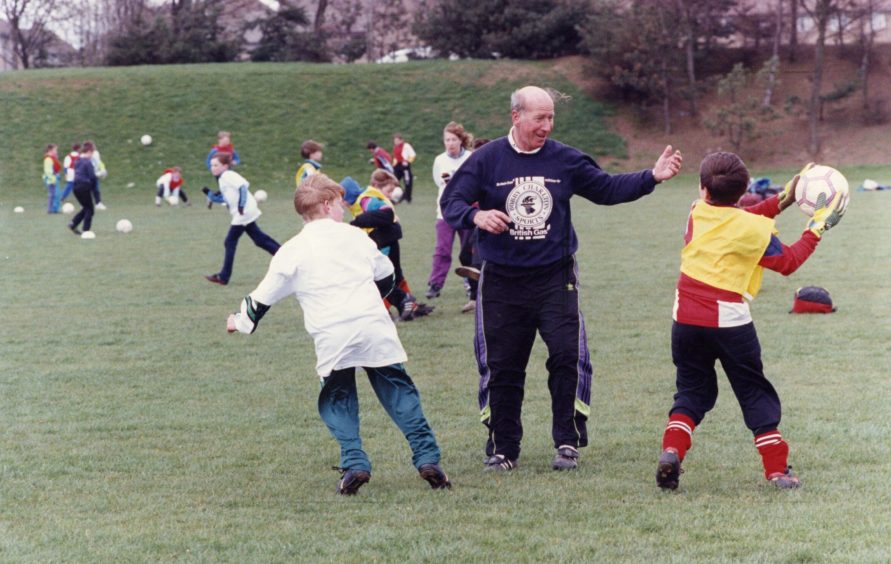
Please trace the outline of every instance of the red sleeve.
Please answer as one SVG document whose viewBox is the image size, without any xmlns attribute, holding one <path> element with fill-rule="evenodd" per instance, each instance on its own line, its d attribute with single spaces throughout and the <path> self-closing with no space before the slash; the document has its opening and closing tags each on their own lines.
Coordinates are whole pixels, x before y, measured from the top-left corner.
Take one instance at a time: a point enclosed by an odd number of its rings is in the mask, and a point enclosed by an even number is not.
<svg viewBox="0 0 891 564">
<path fill-rule="evenodd" d="M 779 201 L 779 196 L 775 196 L 768 199 L 763 200 L 757 204 L 743 208 L 747 212 L 771 218 L 776 217 L 780 212 L 778 203 Z"/>
<path fill-rule="evenodd" d="M 820 240 L 815 234 L 808 229 L 797 242 L 789 246 L 783 244 L 778 238 L 773 237 L 766 253 L 758 263 L 763 267 L 775 271 L 785 276 L 792 274 L 811 256 Z"/>
</svg>

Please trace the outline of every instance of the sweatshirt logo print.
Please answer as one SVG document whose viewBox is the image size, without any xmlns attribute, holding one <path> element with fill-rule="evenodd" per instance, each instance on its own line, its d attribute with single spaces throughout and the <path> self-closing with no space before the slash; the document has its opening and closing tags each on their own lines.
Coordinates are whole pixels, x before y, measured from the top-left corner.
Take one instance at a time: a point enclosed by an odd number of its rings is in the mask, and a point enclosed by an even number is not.
<svg viewBox="0 0 891 564">
<path fill-rule="evenodd" d="M 546 188 L 544 177 L 522 177 L 514 179 L 514 187 L 507 196 L 506 203 L 506 210 L 514 225 L 509 231 L 510 235 L 518 240 L 544 239 L 547 235 L 551 226 L 546 223 L 553 210 L 553 199 L 550 191 Z"/>
</svg>

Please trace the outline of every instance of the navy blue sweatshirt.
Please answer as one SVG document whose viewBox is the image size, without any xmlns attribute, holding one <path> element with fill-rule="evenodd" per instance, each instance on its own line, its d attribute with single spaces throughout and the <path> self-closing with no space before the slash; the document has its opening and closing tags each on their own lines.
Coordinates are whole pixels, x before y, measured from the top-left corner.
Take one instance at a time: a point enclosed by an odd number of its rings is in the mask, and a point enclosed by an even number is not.
<svg viewBox="0 0 891 564">
<path fill-rule="evenodd" d="M 88 186 L 92 190 L 96 185 L 97 179 L 94 166 L 92 162 L 89 158 L 79 158 L 75 163 L 75 172 L 74 185 Z"/>
<path fill-rule="evenodd" d="M 482 259 L 496 264 L 523 267 L 534 267 L 552 264 L 574 254 L 578 246 L 578 239 L 572 225 L 569 200 L 575 194 L 598 204 L 611 205 L 633 201 L 652 192 L 656 184 L 651 170 L 614 175 L 604 172 L 591 157 L 572 147 L 550 139 L 534 154 L 517 153 L 506 136 L 483 146 L 472 154 L 451 178 L 441 198 L 443 217 L 449 225 L 456 229 L 474 228 L 473 217 L 480 210 L 502 210 L 513 219 L 508 230 L 497 235 L 481 230 L 479 236 L 479 252 Z M 479 209 L 470 205 L 479 201 Z"/>
</svg>

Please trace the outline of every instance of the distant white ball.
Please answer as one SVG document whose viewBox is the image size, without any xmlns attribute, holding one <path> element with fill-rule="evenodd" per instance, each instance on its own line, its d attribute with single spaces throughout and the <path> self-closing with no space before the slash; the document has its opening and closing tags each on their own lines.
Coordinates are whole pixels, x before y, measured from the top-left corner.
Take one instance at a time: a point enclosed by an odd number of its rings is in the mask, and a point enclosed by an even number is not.
<svg viewBox="0 0 891 564">
<path fill-rule="evenodd" d="M 120 219 L 116 224 L 116 230 L 121 233 L 130 233 L 133 228 L 132 222 L 126 219 Z"/>
<path fill-rule="evenodd" d="M 391 198 L 392 202 L 397 204 L 401 202 L 404 196 L 404 191 L 401 187 L 397 186 L 393 190 Z"/>
<path fill-rule="evenodd" d="M 83 239 L 95 239 L 96 237 L 95 233 L 91 231 L 84 231 L 81 235 L 82 240 Z"/>
<path fill-rule="evenodd" d="M 254 196 L 257 202 L 264 202 L 268 199 L 268 195 L 266 191 L 261 189 L 262 190 L 255 191 Z"/>
<path fill-rule="evenodd" d="M 808 216 L 813 216 L 818 200 L 822 195 L 825 199 L 827 205 L 833 202 L 836 198 L 840 198 L 849 192 L 849 186 L 845 177 L 836 169 L 823 165 L 817 165 L 805 172 L 797 183 L 795 191 L 795 201 L 803 213 Z"/>
<path fill-rule="evenodd" d="M 69 202 L 65 202 L 61 207 L 61 211 L 65 214 L 70 214 L 74 212 L 75 211 L 75 207 L 73 203 Z"/>
<path fill-rule="evenodd" d="M 13 211 L 16 213 L 24 213 L 24 208 L 21 206 L 16 206 Z"/>
<path fill-rule="evenodd" d="M 142 145 L 147 146 L 151 144 L 153 140 L 151 136 L 147 134 L 144 134 L 140 139 Z"/>
<path fill-rule="evenodd" d="M 126 186 L 128 188 L 133 188 L 135 185 L 135 183 L 133 182 L 128 182 Z"/>
<path fill-rule="evenodd" d="M 179 203 L 179 197 L 175 195 L 172 195 L 168 197 L 168 203 L 172 206 L 177 206 Z"/>
</svg>

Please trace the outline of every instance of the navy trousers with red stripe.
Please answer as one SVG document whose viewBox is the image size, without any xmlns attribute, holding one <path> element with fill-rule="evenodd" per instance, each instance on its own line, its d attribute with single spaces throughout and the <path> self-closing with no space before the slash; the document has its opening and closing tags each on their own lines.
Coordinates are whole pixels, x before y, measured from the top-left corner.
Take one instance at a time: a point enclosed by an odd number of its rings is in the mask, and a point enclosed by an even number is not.
<svg viewBox="0 0 891 564">
<path fill-rule="evenodd" d="M 753 322 L 737 327 L 720 328 L 695 326 L 674 322 L 672 328 L 672 356 L 676 369 L 676 381 L 677 391 L 671 413 L 680 412 L 692 418 L 695 424 L 699 425 L 706 413 L 714 407 L 718 396 L 718 388 L 715 361 L 720 361 L 743 413 L 745 423 L 755 436 L 777 429 L 781 418 L 781 405 L 777 392 L 764 375 L 761 357 L 761 348 Z"/>
<path fill-rule="evenodd" d="M 552 438 L 555 446 L 570 445 L 576 448 L 586 446 L 588 441 L 586 423 L 589 412 L 591 385 L 593 373 L 588 350 L 583 316 L 579 308 L 578 279 L 574 257 L 551 265 L 532 268 L 509 267 L 487 263 L 483 265 L 479 287 L 476 324 L 475 347 L 480 375 L 479 401 L 483 422 L 488 428 L 486 455 L 501 454 L 512 460 L 519 458 L 522 435 L 521 411 L 527 366 L 536 333 L 540 334 L 548 349 L 547 371 L 552 413 Z"/>
</svg>

